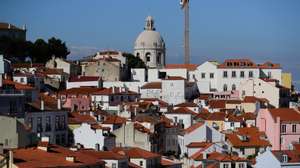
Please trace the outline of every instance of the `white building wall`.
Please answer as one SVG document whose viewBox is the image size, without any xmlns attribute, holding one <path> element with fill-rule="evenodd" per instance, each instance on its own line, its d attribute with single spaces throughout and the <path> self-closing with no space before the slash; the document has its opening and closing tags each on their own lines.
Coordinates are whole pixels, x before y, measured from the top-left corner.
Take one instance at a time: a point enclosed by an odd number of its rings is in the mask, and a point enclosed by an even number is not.
<svg viewBox="0 0 300 168">
<path fill-rule="evenodd" d="M 266 77 L 270 77 L 269 78 L 278 80 L 281 85 L 281 83 L 282 78 L 281 77 L 282 73 L 282 69 L 261 69 L 261 76 L 262 78 Z"/>
<path fill-rule="evenodd" d="M 140 89 L 141 97 L 142 98 L 156 98 L 160 99 L 161 97 L 161 89 Z"/>
<path fill-rule="evenodd" d="M 269 99 L 270 104 L 276 107 L 277 109 L 279 106 L 279 100 L 280 96 L 279 92 L 279 88 L 278 88 L 271 84 L 260 79 L 251 79 L 253 80 L 248 80 L 241 84 L 239 88 L 240 92 L 240 97 L 249 96 L 254 96 L 258 98 L 266 98 L 268 101 Z"/>
<path fill-rule="evenodd" d="M 132 80 L 134 81 L 145 82 L 146 80 L 146 69 L 142 68 L 133 68 L 135 69 L 131 69 Z"/>
<path fill-rule="evenodd" d="M 259 78 L 259 69 L 231 69 L 227 68 L 225 69 L 218 69 L 218 77 L 219 77 L 217 89 L 219 91 L 223 91 L 223 88 L 226 83 L 229 92 L 230 91 L 232 90 L 232 86 L 235 85 L 237 90 L 238 88 L 238 86 L 243 82 L 249 79 L 256 78 Z M 240 77 L 241 71 L 245 72 L 244 73 L 244 78 Z M 251 78 L 249 76 L 249 72 L 252 71 L 253 73 L 253 77 Z M 227 78 L 223 76 L 224 71 L 227 71 Z M 235 71 L 236 73 L 236 77 L 232 77 L 232 72 Z"/>
<path fill-rule="evenodd" d="M 160 69 L 160 72 L 166 72 L 166 75 L 169 76 L 178 76 L 182 77 L 186 79 L 188 78 L 188 73 L 187 69 Z"/>
<path fill-rule="evenodd" d="M 162 80 L 162 100 L 170 104 L 176 105 L 177 104 L 185 102 L 185 81 L 183 80 Z"/>
<path fill-rule="evenodd" d="M 219 75 L 217 67 L 217 65 L 208 61 L 205 62 L 197 67 L 197 69 L 194 73 L 194 76 L 192 75 L 191 79 L 195 78 L 198 84 L 199 89 L 200 93 L 201 91 L 206 93 L 212 89 L 217 89 L 218 87 L 218 83 Z M 203 79 L 202 74 L 203 72 L 205 75 L 205 77 Z M 213 78 L 209 75 L 213 74 Z M 205 88 L 205 90 L 202 89 Z M 205 87 L 202 86 L 204 85 Z M 208 90 L 207 88 L 208 86 Z"/>
<path fill-rule="evenodd" d="M 102 130 L 99 129 L 95 130 L 91 129 L 91 127 L 89 124 L 85 123 L 83 123 L 80 127 L 73 130 L 75 144 L 77 144 L 78 143 L 83 145 L 85 149 L 86 148 L 90 148 L 95 149 L 97 143 L 98 144 L 100 145 L 100 149 L 102 149 L 104 145 L 104 138 Z"/>
</svg>

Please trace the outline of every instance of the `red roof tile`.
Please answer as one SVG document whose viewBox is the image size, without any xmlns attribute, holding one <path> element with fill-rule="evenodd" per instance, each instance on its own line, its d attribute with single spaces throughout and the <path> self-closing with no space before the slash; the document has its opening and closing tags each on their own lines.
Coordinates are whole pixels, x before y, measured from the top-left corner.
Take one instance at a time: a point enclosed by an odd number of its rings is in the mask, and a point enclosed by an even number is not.
<svg viewBox="0 0 300 168">
<path fill-rule="evenodd" d="M 69 82 L 80 82 L 93 81 L 97 81 L 101 79 L 101 77 L 97 76 L 72 76 L 74 77 L 70 77 Z"/>
<path fill-rule="evenodd" d="M 296 109 L 286 108 L 275 108 L 277 109 L 273 108 L 275 109 L 268 109 L 274 120 L 276 121 L 276 118 L 279 117 L 280 117 L 280 120 L 286 122 L 299 122 L 300 120 L 300 115 L 299 111 L 294 110 Z"/>
<path fill-rule="evenodd" d="M 161 157 L 161 155 L 154 153 L 148 151 L 137 147 L 128 147 L 124 148 L 120 147 L 115 147 L 117 148 L 113 148 L 112 151 L 115 152 L 120 153 L 118 152 L 123 152 L 130 158 L 142 158 L 146 159 L 159 158 Z"/>
<path fill-rule="evenodd" d="M 140 88 L 142 89 L 161 89 L 162 87 L 162 86 L 161 82 L 151 82 L 147 83 Z"/>
<path fill-rule="evenodd" d="M 199 65 L 197 64 L 167 64 L 166 66 L 165 64 L 165 69 L 187 69 L 188 71 L 192 71 L 196 70 Z"/>
</svg>

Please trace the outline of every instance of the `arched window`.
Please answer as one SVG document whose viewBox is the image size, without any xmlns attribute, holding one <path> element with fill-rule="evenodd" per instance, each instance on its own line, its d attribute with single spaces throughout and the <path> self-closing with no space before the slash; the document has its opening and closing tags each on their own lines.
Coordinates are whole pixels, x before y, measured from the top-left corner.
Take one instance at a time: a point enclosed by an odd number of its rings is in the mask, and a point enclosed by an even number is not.
<svg viewBox="0 0 300 168">
<path fill-rule="evenodd" d="M 226 84 L 223 85 L 223 90 L 224 92 L 228 90 L 228 88 Z"/>
<path fill-rule="evenodd" d="M 148 63 L 151 59 L 150 60 L 151 54 L 150 52 L 147 52 L 145 56 L 146 56 L 146 60 Z"/>
<path fill-rule="evenodd" d="M 234 83 L 232 86 L 232 91 L 235 91 L 236 89 L 236 85 Z"/>
<path fill-rule="evenodd" d="M 140 57 L 140 53 L 138 51 L 136 54 L 136 57 Z"/>
</svg>

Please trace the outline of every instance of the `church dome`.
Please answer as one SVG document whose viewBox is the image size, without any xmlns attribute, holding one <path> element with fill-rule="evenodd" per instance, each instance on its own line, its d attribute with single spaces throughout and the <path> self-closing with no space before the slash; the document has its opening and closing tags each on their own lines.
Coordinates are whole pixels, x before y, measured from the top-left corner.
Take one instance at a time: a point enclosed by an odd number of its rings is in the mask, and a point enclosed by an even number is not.
<svg viewBox="0 0 300 168">
<path fill-rule="evenodd" d="M 135 42 L 134 49 L 163 49 L 165 48 L 165 44 L 164 41 L 159 32 L 155 31 L 154 25 L 154 21 L 152 17 L 150 16 L 149 15 L 146 19 L 146 24 L 143 32 L 140 33 Z"/>
</svg>

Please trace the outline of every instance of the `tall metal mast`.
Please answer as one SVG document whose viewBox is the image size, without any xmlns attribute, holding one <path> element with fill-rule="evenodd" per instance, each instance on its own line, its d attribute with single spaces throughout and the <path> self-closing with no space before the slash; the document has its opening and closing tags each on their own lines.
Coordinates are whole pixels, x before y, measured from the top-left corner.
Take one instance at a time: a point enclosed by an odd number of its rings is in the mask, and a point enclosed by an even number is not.
<svg viewBox="0 0 300 168">
<path fill-rule="evenodd" d="M 190 46 L 189 41 L 190 43 L 189 36 L 189 0 L 181 0 L 181 3 L 180 1 L 181 6 L 184 11 L 184 62 L 185 64 L 189 64 L 190 62 Z"/>
</svg>

